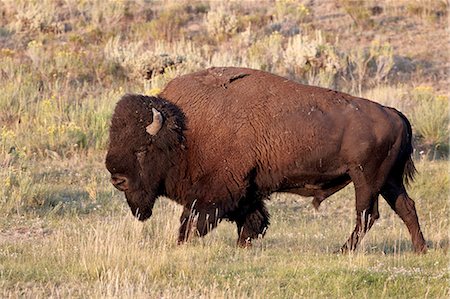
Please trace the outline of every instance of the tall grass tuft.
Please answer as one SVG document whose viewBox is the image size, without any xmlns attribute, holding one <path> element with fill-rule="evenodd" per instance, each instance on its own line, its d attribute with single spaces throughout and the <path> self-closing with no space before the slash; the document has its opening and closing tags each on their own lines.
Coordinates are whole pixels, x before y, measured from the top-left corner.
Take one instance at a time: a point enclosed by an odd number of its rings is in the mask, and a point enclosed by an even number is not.
<svg viewBox="0 0 450 299">
<path fill-rule="evenodd" d="M 419 86 L 413 90 L 410 95 L 414 103 L 413 111 L 411 117 L 413 128 L 416 132 L 422 148 L 422 150 L 426 156 L 433 158 L 443 155 L 447 157 L 449 148 L 450 122 L 449 98 L 444 95 L 436 95 L 431 87 L 423 87 Z"/>
</svg>

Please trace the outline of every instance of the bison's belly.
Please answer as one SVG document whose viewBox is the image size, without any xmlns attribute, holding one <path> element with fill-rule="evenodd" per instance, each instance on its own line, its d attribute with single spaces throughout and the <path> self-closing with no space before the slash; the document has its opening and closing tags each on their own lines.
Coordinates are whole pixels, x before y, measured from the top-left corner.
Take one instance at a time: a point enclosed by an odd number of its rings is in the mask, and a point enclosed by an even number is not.
<svg viewBox="0 0 450 299">
<path fill-rule="evenodd" d="M 345 174 L 337 176 L 328 176 L 308 177 L 308 176 L 289 179 L 282 185 L 278 192 L 283 192 L 292 193 L 308 197 L 312 196 L 318 198 L 324 199 L 329 196 L 340 190 L 351 182 L 351 180 L 348 174 Z"/>
</svg>

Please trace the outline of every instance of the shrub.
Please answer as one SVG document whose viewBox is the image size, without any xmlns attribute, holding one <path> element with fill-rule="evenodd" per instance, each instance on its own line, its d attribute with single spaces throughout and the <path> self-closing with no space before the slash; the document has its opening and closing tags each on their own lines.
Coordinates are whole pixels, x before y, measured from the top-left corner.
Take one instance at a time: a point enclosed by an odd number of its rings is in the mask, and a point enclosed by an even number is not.
<svg viewBox="0 0 450 299">
<path fill-rule="evenodd" d="M 88 62 L 95 60 L 91 57 L 92 54 L 85 50 L 76 50 L 69 47 L 62 47 L 64 48 L 54 49 L 54 50 L 51 56 L 52 61 L 49 62 L 50 66 L 54 67 L 54 74 L 59 76 L 57 78 L 63 78 L 71 82 L 78 82 L 91 81 L 93 78 L 95 73 L 93 70 L 93 65 Z"/>
<path fill-rule="evenodd" d="M 356 26 L 366 28 L 371 27 L 375 24 L 371 18 L 371 12 L 367 5 L 365 1 L 353 0 L 339 0 L 339 2 L 343 7 L 344 11 L 350 16 Z"/>
<path fill-rule="evenodd" d="M 112 65 L 117 65 L 124 69 L 126 75 L 130 78 L 135 78 L 135 68 L 136 62 L 144 51 L 143 43 L 142 41 L 134 42 L 131 41 L 125 42 L 121 40 L 121 36 L 116 36 L 109 39 L 106 43 L 103 50 L 105 60 Z"/>
<path fill-rule="evenodd" d="M 37 69 L 43 69 L 45 66 L 47 58 L 46 52 L 47 52 L 42 42 L 34 40 L 33 40 L 28 43 L 26 52 L 27 56 L 31 59 L 34 65 Z"/>
<path fill-rule="evenodd" d="M 310 14 L 310 9 L 303 4 L 297 1 L 293 0 L 275 0 L 275 16 L 277 21 L 280 22 L 289 21 L 287 20 L 293 21 L 296 23 L 300 23 L 306 20 L 306 19 Z"/>
<path fill-rule="evenodd" d="M 368 48 L 358 48 L 350 51 L 347 57 L 347 68 L 344 75 L 349 77 L 352 85 L 351 90 L 352 92 L 356 92 L 361 96 L 363 88 L 372 87 L 383 82 L 387 77 L 394 65 L 393 47 L 388 43 L 382 43 L 375 39 Z"/>
<path fill-rule="evenodd" d="M 311 84 L 327 87 L 332 87 L 335 83 L 335 77 L 342 67 L 341 66 L 340 58 L 334 47 L 324 41 L 321 31 L 317 31 L 314 38 L 310 38 L 304 35 L 296 35 L 289 38 L 287 46 L 283 56 L 284 67 L 292 78 Z"/>
<path fill-rule="evenodd" d="M 185 24 L 189 21 L 190 17 L 185 6 L 183 5 L 173 5 L 168 7 L 160 12 L 156 19 L 152 20 L 149 24 L 149 32 L 151 37 L 157 40 L 164 40 L 170 42 L 180 38 L 183 34 L 183 29 Z"/>
<path fill-rule="evenodd" d="M 78 7 L 83 14 L 90 17 L 89 21 L 92 26 L 97 29 L 104 31 L 108 31 L 114 28 L 116 28 L 125 17 L 126 15 L 128 5 L 127 1 L 112 1 L 95 0 L 91 1 L 81 1 L 78 3 Z"/>
<path fill-rule="evenodd" d="M 238 20 L 238 31 L 241 32 L 245 30 L 251 30 L 255 32 L 259 31 L 261 28 L 265 28 L 266 25 L 271 22 L 271 16 L 267 14 L 267 11 L 255 10 L 247 14 L 237 16 Z"/>
<path fill-rule="evenodd" d="M 238 25 L 238 20 L 235 12 L 231 11 L 229 4 L 228 6 L 220 2 L 220 4 L 212 6 L 210 11 L 206 15 L 205 20 L 205 24 L 208 34 L 216 39 L 216 41 L 220 42 L 231 37 L 232 36 L 237 33 Z"/>
<path fill-rule="evenodd" d="M 269 71 L 274 71 L 276 67 L 282 59 L 283 52 L 282 45 L 282 36 L 277 32 L 275 32 L 270 35 L 263 38 L 255 42 L 248 50 L 248 54 L 247 54 L 250 67 L 264 70 Z"/>
<path fill-rule="evenodd" d="M 384 80 L 385 80 L 390 72 L 394 65 L 394 54 L 393 47 L 388 43 L 382 43 L 378 40 L 374 40 L 371 44 L 369 49 L 372 59 L 374 72 L 373 81 L 373 85 L 379 84 Z"/>
<path fill-rule="evenodd" d="M 33 34 L 41 32 L 47 33 L 50 32 L 62 32 L 64 27 L 57 19 L 57 6 L 56 1 L 49 0 L 37 1 L 27 1 L 22 0 L 18 1 L 9 1 L 4 4 L 12 11 L 14 11 L 15 20 L 8 25 L 12 31 L 25 33 L 29 34 Z"/>
<path fill-rule="evenodd" d="M 406 5 L 406 10 L 410 15 L 419 17 L 419 18 L 428 20 L 434 22 L 444 18 L 448 13 L 448 8 L 449 2 L 446 0 L 413 0 L 408 2 Z"/>
</svg>

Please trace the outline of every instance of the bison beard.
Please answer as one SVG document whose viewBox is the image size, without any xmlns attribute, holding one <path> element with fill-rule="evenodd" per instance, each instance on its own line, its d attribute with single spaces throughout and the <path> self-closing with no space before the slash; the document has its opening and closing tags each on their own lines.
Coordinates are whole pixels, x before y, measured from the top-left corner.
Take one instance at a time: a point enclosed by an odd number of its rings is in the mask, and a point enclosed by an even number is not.
<svg viewBox="0 0 450 299">
<path fill-rule="evenodd" d="M 151 197 L 145 192 L 140 191 L 130 192 L 125 191 L 125 195 L 126 199 L 129 206 L 133 215 L 139 219 L 140 221 L 144 221 L 151 217 L 153 208 L 155 201 L 155 196 Z"/>
<path fill-rule="evenodd" d="M 184 207 L 181 217 L 178 242 L 183 243 L 193 235 L 203 236 L 216 227 L 223 218 L 237 224 L 238 246 L 250 246 L 251 240 L 264 235 L 269 224 L 269 215 L 264 203 L 272 192 L 284 192 L 313 197 L 313 205 L 317 208 L 328 197 L 353 181 L 356 195 L 356 225 L 347 242 L 342 246 L 341 251 L 354 250 L 379 217 L 378 198 L 381 194 L 407 226 L 416 252 L 426 252 L 426 244 L 421 231 L 413 200 L 407 195 L 404 180 L 412 181 L 415 170 L 412 158 L 412 135 L 410 123 L 400 112 L 367 100 L 330 90 L 301 84 L 261 71 L 239 68 L 213 68 L 179 77 L 170 82 L 159 96 L 125 95 L 117 104 L 111 121 L 109 150 L 106 159 L 106 166 L 112 176 L 111 181 L 119 190 L 124 191 L 132 213 L 142 221 L 150 218 L 156 197 L 167 196 Z"/>
</svg>

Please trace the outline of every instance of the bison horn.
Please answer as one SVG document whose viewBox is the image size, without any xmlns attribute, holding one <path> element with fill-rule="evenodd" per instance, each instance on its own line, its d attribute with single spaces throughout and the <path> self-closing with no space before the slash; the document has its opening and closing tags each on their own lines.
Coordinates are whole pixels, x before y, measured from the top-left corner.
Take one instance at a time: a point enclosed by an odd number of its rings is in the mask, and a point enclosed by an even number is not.
<svg viewBox="0 0 450 299">
<path fill-rule="evenodd" d="M 157 134 L 161 128 L 162 126 L 163 121 L 163 117 L 161 113 L 157 110 L 154 108 L 152 108 L 153 118 L 153 122 L 146 127 L 146 131 L 151 135 L 153 136 Z"/>
</svg>

